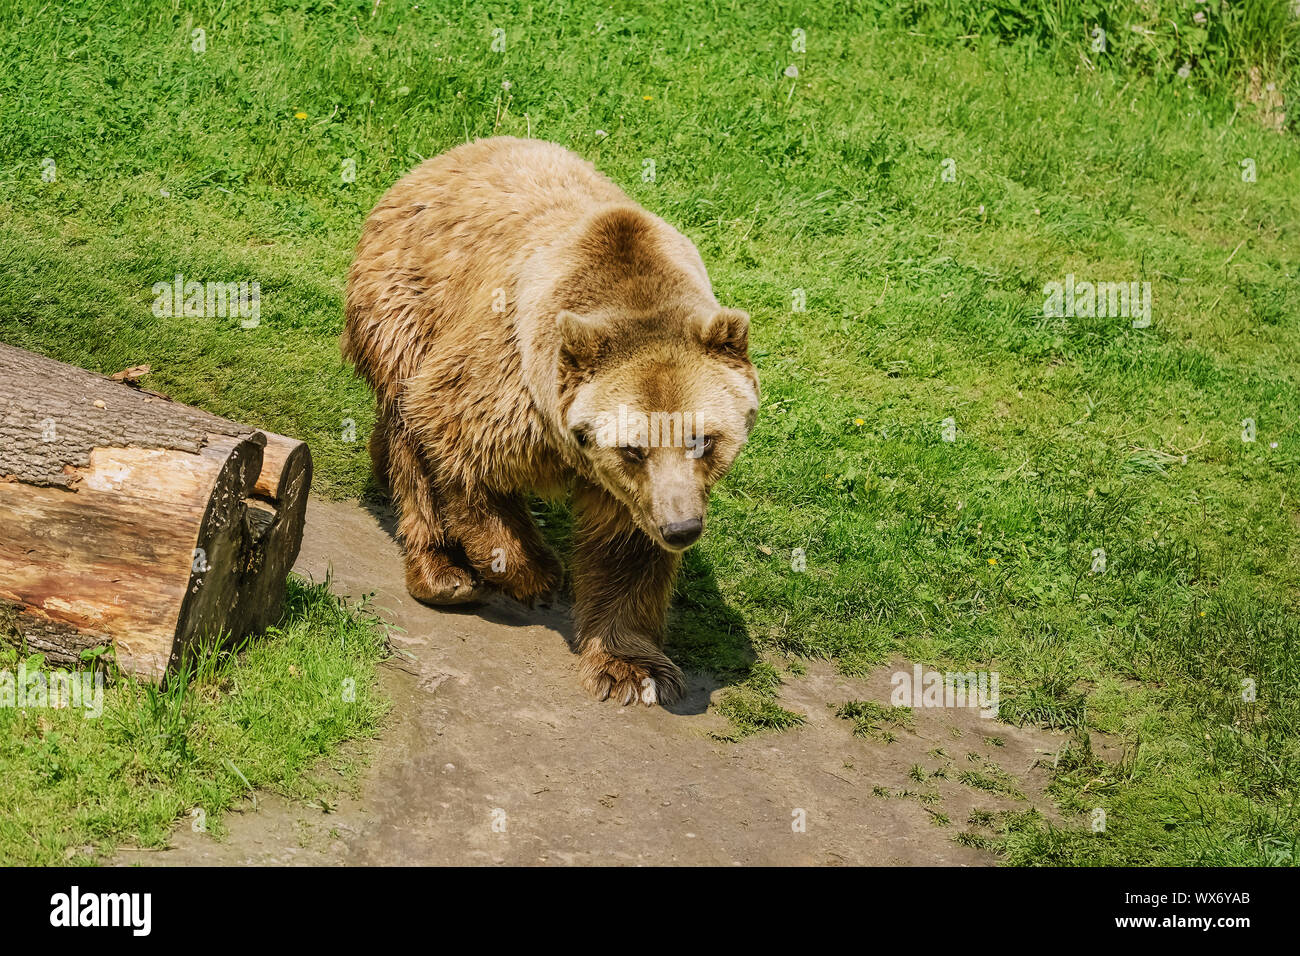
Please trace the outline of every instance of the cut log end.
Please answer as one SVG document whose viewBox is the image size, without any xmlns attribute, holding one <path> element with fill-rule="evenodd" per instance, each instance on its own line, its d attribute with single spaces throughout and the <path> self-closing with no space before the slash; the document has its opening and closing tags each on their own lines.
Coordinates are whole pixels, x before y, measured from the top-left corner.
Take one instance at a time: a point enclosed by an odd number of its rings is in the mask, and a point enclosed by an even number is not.
<svg viewBox="0 0 1300 956">
<path fill-rule="evenodd" d="M 280 618 L 287 575 L 300 546 L 311 476 L 311 456 L 304 443 L 236 424 L 59 363 L 0 344 L 0 396 L 10 407 L 0 431 L 19 440 L 0 452 L 0 575 L 0 640 L 17 641 L 56 664 L 75 664 L 85 650 L 111 643 L 121 670 L 156 681 L 200 642 L 212 637 L 239 638 L 262 630 Z M 114 410 L 107 420 L 85 412 L 100 406 Z"/>
</svg>

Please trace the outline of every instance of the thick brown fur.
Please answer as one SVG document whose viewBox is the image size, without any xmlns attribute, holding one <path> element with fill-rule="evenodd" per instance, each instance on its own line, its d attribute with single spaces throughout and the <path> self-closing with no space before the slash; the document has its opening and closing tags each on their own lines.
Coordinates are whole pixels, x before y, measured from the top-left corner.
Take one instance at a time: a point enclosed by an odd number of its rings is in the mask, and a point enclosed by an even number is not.
<svg viewBox="0 0 1300 956">
<path fill-rule="evenodd" d="M 709 489 L 728 469 L 745 442 L 757 410 L 758 381 L 747 351 L 748 317 L 715 301 L 703 263 L 690 241 L 636 204 L 588 162 L 552 143 L 495 137 L 460 146 L 419 166 L 385 194 L 368 218 L 349 273 L 343 352 L 376 391 L 377 421 L 370 443 L 376 478 L 398 502 L 408 590 L 421 601 L 445 604 L 472 600 L 493 586 L 528 604 L 558 586 L 562 568 L 530 516 L 527 496 L 572 493 L 576 512 L 574 598 L 582 683 L 599 698 L 664 703 L 682 692 L 682 673 L 662 651 L 666 611 L 680 554 L 702 527 Z M 666 443 L 604 440 L 611 417 L 621 407 L 645 413 L 692 413 L 701 439 L 694 456 Z"/>
</svg>

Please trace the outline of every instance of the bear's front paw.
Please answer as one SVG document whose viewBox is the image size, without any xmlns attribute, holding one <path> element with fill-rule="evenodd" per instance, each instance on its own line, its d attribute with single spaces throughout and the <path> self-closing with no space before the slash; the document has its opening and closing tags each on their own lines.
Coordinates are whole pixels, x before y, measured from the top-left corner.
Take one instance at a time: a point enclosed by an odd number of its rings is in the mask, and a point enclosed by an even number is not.
<svg viewBox="0 0 1300 956">
<path fill-rule="evenodd" d="M 638 701 L 648 706 L 656 704 L 668 704 L 680 697 L 684 687 L 684 677 L 680 669 L 669 659 L 661 656 L 657 660 L 640 657 L 634 659 L 616 656 L 600 650 L 589 650 L 582 655 L 581 678 L 584 687 L 599 700 L 613 699 L 625 706 Z"/>
<path fill-rule="evenodd" d="M 419 602 L 436 605 L 455 605 L 477 600 L 483 596 L 484 590 L 471 572 L 455 564 L 443 554 L 436 552 L 430 552 L 418 555 L 407 555 L 405 581 L 408 592 Z"/>
</svg>

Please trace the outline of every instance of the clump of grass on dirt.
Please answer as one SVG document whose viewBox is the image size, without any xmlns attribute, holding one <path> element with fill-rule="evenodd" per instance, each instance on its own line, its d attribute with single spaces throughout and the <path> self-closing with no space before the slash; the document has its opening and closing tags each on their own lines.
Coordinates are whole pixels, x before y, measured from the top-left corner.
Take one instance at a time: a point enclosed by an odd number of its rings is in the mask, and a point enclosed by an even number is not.
<svg viewBox="0 0 1300 956">
<path fill-rule="evenodd" d="M 219 836 L 225 831 L 221 814 L 256 790 L 267 789 L 306 800 L 322 787 L 310 774 L 324 757 L 346 775 L 355 769 L 352 758 L 339 755 L 340 742 L 373 736 L 387 705 L 374 690 L 375 666 L 387 650 L 384 632 L 362 607 L 344 605 L 322 585 L 307 586 L 291 578 L 284 622 L 238 651 L 202 650 L 160 688 L 117 675 L 102 688 L 102 713 L 94 717 L 81 707 L 0 707 L 0 861 L 12 866 L 95 862 L 118 845 L 164 846 L 173 823 L 182 818 Z M 16 647 L 0 648 L 0 668 L 15 674 L 21 662 L 29 675 L 43 669 L 40 654 L 21 659 Z"/>
<path fill-rule="evenodd" d="M 766 730 L 781 731 L 803 724 L 807 717 L 782 707 L 776 700 L 775 691 L 783 680 L 776 668 L 766 661 L 756 661 L 746 678 L 725 691 L 716 706 L 718 713 L 729 720 L 730 730 L 714 734 L 720 739 L 735 740 Z"/>
<path fill-rule="evenodd" d="M 863 737 L 870 737 L 888 743 L 896 739 L 891 729 L 911 729 L 915 715 L 910 707 L 884 705 L 871 701 L 850 701 L 841 705 L 836 712 L 837 717 L 851 721 L 853 725 L 853 735 Z"/>
</svg>

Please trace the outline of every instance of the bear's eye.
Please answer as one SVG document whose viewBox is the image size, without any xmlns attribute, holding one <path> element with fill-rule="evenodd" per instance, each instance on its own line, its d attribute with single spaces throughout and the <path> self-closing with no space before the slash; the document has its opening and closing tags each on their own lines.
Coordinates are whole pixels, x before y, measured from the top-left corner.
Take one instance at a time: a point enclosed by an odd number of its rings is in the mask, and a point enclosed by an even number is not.
<svg viewBox="0 0 1300 956">
<path fill-rule="evenodd" d="M 688 443 L 687 456 L 691 458 L 701 458 L 711 453 L 715 446 L 716 440 L 715 436 L 710 436 L 695 439 Z"/>
<path fill-rule="evenodd" d="M 581 428 L 573 429 L 572 433 L 577 443 L 581 447 L 586 447 L 588 440 L 587 432 Z"/>
<path fill-rule="evenodd" d="M 638 446 L 622 446 L 620 451 L 625 461 L 631 464 L 636 464 L 644 461 L 646 457 L 647 453 L 645 448 Z"/>
</svg>

